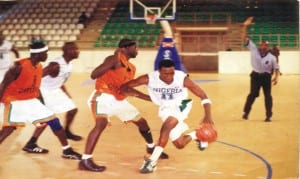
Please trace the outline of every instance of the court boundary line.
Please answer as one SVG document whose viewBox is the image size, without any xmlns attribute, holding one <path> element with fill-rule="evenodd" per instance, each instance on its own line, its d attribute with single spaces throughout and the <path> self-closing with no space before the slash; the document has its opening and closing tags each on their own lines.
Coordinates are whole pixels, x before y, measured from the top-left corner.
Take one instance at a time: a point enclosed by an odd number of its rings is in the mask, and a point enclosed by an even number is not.
<svg viewBox="0 0 300 179">
<path fill-rule="evenodd" d="M 237 148 L 244 151 L 245 152 L 249 153 L 262 161 L 265 165 L 267 169 L 267 174 L 266 178 L 269 179 L 273 178 L 272 177 L 272 168 L 269 162 L 265 159 L 259 155 L 254 152 L 251 151 L 247 149 L 240 147 L 236 145 L 231 144 L 224 142 L 220 141 L 216 141 L 216 142 L 226 145 L 236 148 Z"/>
</svg>

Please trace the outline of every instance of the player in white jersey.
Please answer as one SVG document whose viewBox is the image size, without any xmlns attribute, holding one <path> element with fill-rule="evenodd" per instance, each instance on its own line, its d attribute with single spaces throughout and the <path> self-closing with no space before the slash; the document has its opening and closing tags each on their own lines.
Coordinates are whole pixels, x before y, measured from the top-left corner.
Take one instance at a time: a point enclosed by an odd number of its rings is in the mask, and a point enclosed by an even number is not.
<svg viewBox="0 0 300 179">
<path fill-rule="evenodd" d="M 82 137 L 74 134 L 70 131 L 70 127 L 78 110 L 66 88 L 64 84 L 65 84 L 71 74 L 72 68 L 72 60 L 76 59 L 79 55 L 79 51 L 77 45 L 73 42 L 66 42 L 62 48 L 63 52 L 62 56 L 49 61 L 43 71 L 44 71 L 40 89 L 41 95 L 41 99 L 45 105 L 47 107 L 57 114 L 66 112 L 65 129 L 66 134 L 67 138 L 73 140 L 78 141 L 82 139 Z M 28 143 L 24 146 L 23 150 L 30 153 L 48 153 L 47 149 L 40 148 L 36 143 L 38 138 L 44 130 L 46 128 L 37 128 Z"/>
<path fill-rule="evenodd" d="M 210 106 L 211 102 L 204 91 L 190 79 L 187 76 L 184 72 L 175 70 L 174 62 L 171 60 L 163 60 L 159 63 L 158 70 L 141 76 L 123 85 L 122 90 L 123 93 L 130 96 L 134 96 L 142 99 L 152 101 L 159 106 L 159 110 L 158 114 L 163 122 L 160 132 L 160 136 L 154 151 L 150 157 L 144 161 L 144 163 L 140 170 L 141 173 L 149 173 L 155 170 L 157 161 L 160 155 L 167 143 L 169 138 L 172 141 L 176 148 L 180 149 L 184 148 L 187 144 L 193 140 L 196 140 L 201 150 L 208 146 L 206 142 L 197 141 L 196 132 L 194 131 L 188 134 L 183 133 L 188 129 L 188 125 L 183 121 L 187 118 L 192 106 L 192 100 L 188 98 L 188 94 L 187 90 L 189 90 L 198 97 L 201 98 L 204 109 L 204 119 L 198 123 L 208 123 L 213 124 L 211 116 L 211 110 Z M 147 85 L 148 89 L 149 95 L 143 93 L 134 88 L 143 85 Z"/>
<path fill-rule="evenodd" d="M 12 51 L 14 53 L 16 58 L 19 58 L 19 53 L 18 51 L 13 44 L 13 43 L 7 40 L 5 40 L 5 36 L 3 34 L 1 30 L 0 33 L 0 81 L 1 83 L 3 79 L 6 72 L 13 63 L 13 57 L 11 54 Z"/>
</svg>

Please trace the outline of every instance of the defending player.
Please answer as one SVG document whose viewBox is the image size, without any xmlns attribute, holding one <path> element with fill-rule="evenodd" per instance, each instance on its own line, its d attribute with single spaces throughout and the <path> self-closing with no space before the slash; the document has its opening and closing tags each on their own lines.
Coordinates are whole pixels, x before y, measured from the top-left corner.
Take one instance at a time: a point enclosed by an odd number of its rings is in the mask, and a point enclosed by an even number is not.
<svg viewBox="0 0 300 179">
<path fill-rule="evenodd" d="M 66 42 L 62 48 L 63 54 L 62 56 L 49 61 L 45 68 L 43 70 L 43 76 L 40 89 L 43 103 L 50 109 L 57 114 L 66 112 L 65 129 L 66 134 L 67 138 L 76 141 L 82 140 L 82 137 L 74 134 L 70 131 L 71 125 L 74 120 L 76 114 L 78 110 L 66 88 L 64 84 L 66 83 L 69 78 L 71 74 L 72 68 L 72 61 L 78 58 L 79 54 L 78 48 L 75 42 Z M 35 130 L 33 135 L 27 143 L 23 148 L 24 151 L 31 153 L 48 153 L 48 150 L 40 147 L 36 144 L 37 141 L 42 132 L 44 131 L 45 127 L 41 128 L 38 128 Z"/>
<path fill-rule="evenodd" d="M 201 105 L 202 103 L 205 112 L 203 118 L 200 122 L 213 124 L 211 117 L 211 102 L 204 91 L 190 79 L 187 76 L 184 72 L 175 70 L 174 62 L 170 60 L 162 60 L 159 64 L 158 70 L 141 76 L 123 85 L 121 89 L 124 94 L 137 97 L 145 100 L 152 101 L 159 106 L 159 110 L 158 114 L 163 122 L 160 132 L 160 136 L 154 151 L 150 157 L 145 160 L 140 170 L 141 173 L 151 173 L 156 169 L 156 165 L 158 158 L 163 151 L 165 146 L 166 147 L 169 137 L 177 149 L 182 149 L 192 140 L 196 140 L 201 151 L 202 150 L 207 147 L 208 143 L 197 141 L 196 132 L 194 131 L 188 134 L 183 133 L 188 129 L 188 125 L 184 121 L 187 117 L 192 107 L 192 100 L 188 98 L 188 89 L 202 100 Z M 143 93 L 134 88 L 142 85 L 147 85 L 149 95 Z"/>
<path fill-rule="evenodd" d="M 84 153 L 82 159 L 79 164 L 79 169 L 97 172 L 103 172 L 107 167 L 97 165 L 93 162 L 92 155 L 97 142 L 101 134 L 107 126 L 110 117 L 115 116 L 125 123 L 133 122 L 138 128 L 140 133 L 147 143 L 147 153 L 152 153 L 154 149 L 154 145 L 152 135 L 150 129 L 146 120 L 142 117 L 137 109 L 125 99 L 127 97 L 120 93 L 120 89 L 121 85 L 134 78 L 136 67 L 128 61 L 137 56 L 137 49 L 136 42 L 129 39 L 122 39 L 119 43 L 119 47 L 116 51 L 115 54 L 107 57 L 104 62 L 94 69 L 91 74 L 91 78 L 96 80 L 94 92 L 91 95 L 89 103 L 96 122 L 94 127 L 88 135 Z M 158 157 L 163 159 L 167 159 L 168 155 L 162 152 Z"/>
<path fill-rule="evenodd" d="M 62 157 L 72 159 L 81 159 L 81 155 L 73 150 L 68 143 L 65 132 L 58 119 L 53 112 L 40 102 L 39 98 L 39 91 L 43 70 L 40 62 L 44 62 L 47 58 L 48 47 L 41 43 L 36 43 L 31 46 L 30 51 L 30 57 L 28 58 L 18 60 L 13 67 L 8 70 L 3 81 L 0 85 L 0 97 L 1 107 L 4 107 L 3 111 L 0 115 L 0 128 L 3 122 L 3 127 L 0 132 L 0 144 L 15 130 L 17 126 L 24 126 L 27 121 L 33 124 L 37 127 L 42 127 L 46 125 L 49 125 L 54 134 L 58 137 L 63 149 Z"/>
</svg>

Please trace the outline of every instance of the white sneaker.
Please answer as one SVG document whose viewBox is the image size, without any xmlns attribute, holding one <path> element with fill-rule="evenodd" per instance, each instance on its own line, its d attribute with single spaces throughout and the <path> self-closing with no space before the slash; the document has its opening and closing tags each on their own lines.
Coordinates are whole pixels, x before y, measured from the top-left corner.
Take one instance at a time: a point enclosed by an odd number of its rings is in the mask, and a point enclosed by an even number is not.
<svg viewBox="0 0 300 179">
<path fill-rule="evenodd" d="M 155 171 L 156 169 L 156 162 L 151 161 L 153 160 L 147 159 L 145 160 L 144 161 L 144 162 L 141 168 L 140 169 L 140 173 L 151 173 Z"/>
<path fill-rule="evenodd" d="M 203 142 L 198 140 L 196 141 L 199 149 L 201 151 L 206 150 L 204 149 L 208 148 L 208 142 Z"/>
</svg>

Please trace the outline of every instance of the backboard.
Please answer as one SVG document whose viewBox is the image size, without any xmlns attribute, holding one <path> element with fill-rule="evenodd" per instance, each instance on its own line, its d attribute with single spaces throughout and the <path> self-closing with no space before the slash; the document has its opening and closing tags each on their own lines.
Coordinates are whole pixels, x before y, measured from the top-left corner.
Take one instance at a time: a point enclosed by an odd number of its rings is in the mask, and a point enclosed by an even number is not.
<svg viewBox="0 0 300 179">
<path fill-rule="evenodd" d="M 176 19 L 176 0 L 157 1 L 141 0 L 130 0 L 129 8 L 130 14 L 130 19 L 134 21 L 138 21 L 142 20 L 147 22 L 155 21 L 164 20 L 171 21 Z"/>
</svg>

